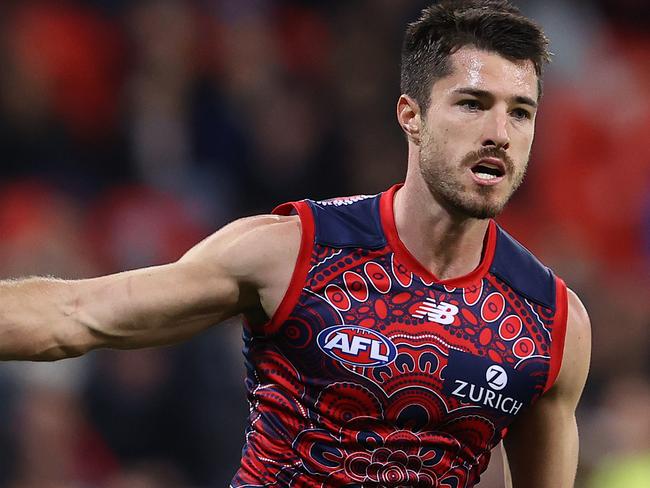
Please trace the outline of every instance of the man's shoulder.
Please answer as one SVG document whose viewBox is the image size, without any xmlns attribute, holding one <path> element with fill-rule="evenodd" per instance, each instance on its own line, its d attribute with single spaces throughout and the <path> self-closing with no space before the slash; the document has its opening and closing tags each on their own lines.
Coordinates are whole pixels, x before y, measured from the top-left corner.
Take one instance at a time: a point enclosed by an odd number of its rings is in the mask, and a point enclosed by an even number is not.
<svg viewBox="0 0 650 488">
<path fill-rule="evenodd" d="M 501 226 L 497 223 L 496 228 L 496 241 L 497 251 L 500 251 L 503 255 L 522 263 L 526 263 L 532 267 L 548 269 L 548 268 L 528 247 L 513 236 Z"/>
<path fill-rule="evenodd" d="M 386 245 L 386 240 L 381 223 L 380 204 L 382 193 L 373 195 L 358 195 L 321 200 L 304 200 L 282 205 L 274 211 L 286 215 L 296 211 L 300 216 L 303 228 L 309 230 L 313 229 L 315 243 L 338 248 L 356 247 L 373 249 L 382 247 Z"/>
<path fill-rule="evenodd" d="M 556 277 L 552 270 L 544 264 L 527 248 L 502 228 L 497 226 L 496 245 L 495 254 L 491 268 L 491 272 L 529 299 L 548 308 L 554 309 L 556 304 Z"/>
<path fill-rule="evenodd" d="M 252 276 L 267 269 L 292 263 L 300 247 L 302 227 L 299 217 L 267 214 L 241 218 L 233 221 L 199 243 L 181 258 L 181 261 L 193 261 L 202 263 L 206 265 L 216 264 L 220 267 L 227 269 L 232 276 L 245 278 Z"/>
<path fill-rule="evenodd" d="M 281 215 L 269 214 L 246 218 L 242 224 L 241 236 L 237 243 L 240 252 L 251 251 L 255 261 L 259 263 L 268 260 L 279 260 L 288 250 L 291 255 L 297 253 L 301 240 L 301 236 L 305 230 L 299 215 Z"/>
</svg>

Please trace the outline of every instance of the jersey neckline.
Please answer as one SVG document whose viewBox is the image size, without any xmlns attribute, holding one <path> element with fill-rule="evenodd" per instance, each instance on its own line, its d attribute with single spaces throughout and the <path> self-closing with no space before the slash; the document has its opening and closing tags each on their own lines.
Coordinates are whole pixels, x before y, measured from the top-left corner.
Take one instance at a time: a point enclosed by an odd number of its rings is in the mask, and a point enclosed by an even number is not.
<svg viewBox="0 0 650 488">
<path fill-rule="evenodd" d="M 394 215 L 394 197 L 397 191 L 404 184 L 396 184 L 380 195 L 380 218 L 382 227 L 388 243 L 399 261 L 428 282 L 452 288 L 462 288 L 474 285 L 487 274 L 492 264 L 495 252 L 497 231 L 495 221 L 490 219 L 485 239 L 481 261 L 475 269 L 464 276 L 443 280 L 439 279 L 414 257 L 401 240 L 397 231 Z"/>
</svg>

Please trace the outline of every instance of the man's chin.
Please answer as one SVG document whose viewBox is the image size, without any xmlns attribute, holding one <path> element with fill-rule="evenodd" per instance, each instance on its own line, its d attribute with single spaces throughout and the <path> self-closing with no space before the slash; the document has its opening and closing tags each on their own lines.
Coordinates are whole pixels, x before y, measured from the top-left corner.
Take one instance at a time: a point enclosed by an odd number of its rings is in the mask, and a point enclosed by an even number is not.
<svg viewBox="0 0 650 488">
<path fill-rule="evenodd" d="M 482 220 L 494 218 L 498 216 L 503 210 L 505 203 L 481 202 L 452 202 L 452 209 L 458 214 L 470 218 Z"/>
<path fill-rule="evenodd" d="M 503 189 L 494 187 L 468 188 L 461 185 L 443 184 L 439 180 L 434 184 L 429 184 L 429 189 L 436 200 L 451 213 L 459 219 L 468 218 L 484 220 L 497 217 L 501 213 L 509 199 L 509 195 L 505 195 Z M 432 177 L 425 180 L 428 181 L 435 181 Z"/>
<path fill-rule="evenodd" d="M 494 209 L 496 208 L 483 208 L 481 209 L 473 209 L 465 213 L 470 218 L 482 220 L 496 218 L 501 212 L 503 208 Z"/>
</svg>

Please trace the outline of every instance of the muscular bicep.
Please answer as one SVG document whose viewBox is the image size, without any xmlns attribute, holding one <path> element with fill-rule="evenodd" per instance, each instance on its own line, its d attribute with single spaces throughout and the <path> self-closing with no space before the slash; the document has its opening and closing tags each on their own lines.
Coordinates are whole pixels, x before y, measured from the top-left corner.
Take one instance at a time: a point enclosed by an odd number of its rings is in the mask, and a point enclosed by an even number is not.
<svg viewBox="0 0 650 488">
<path fill-rule="evenodd" d="M 239 313 L 246 299 L 238 282 L 227 271 L 216 266 L 207 267 L 200 264 L 178 262 L 170 264 L 121 273 L 114 275 L 83 281 L 73 286 L 72 300 L 67 306 L 65 313 L 70 315 L 79 326 L 78 330 L 88 335 L 88 340 L 91 347 L 135 348 L 176 342 L 184 339 L 228 317 Z"/>
<path fill-rule="evenodd" d="M 87 281 L 79 298 L 78 315 L 89 332 L 108 340 L 110 346 L 129 348 L 177 342 L 225 319 L 260 307 L 260 290 L 280 288 L 277 277 L 291 272 L 291 262 L 285 262 L 297 249 L 300 232 L 296 220 L 273 216 L 259 216 L 234 222 L 198 244 L 184 255 L 178 262 Z M 103 299 L 110 303 L 110 307 L 101 306 Z"/>
<path fill-rule="evenodd" d="M 586 380 L 589 366 L 591 341 L 589 320 L 586 311 L 575 294 L 569 290 L 569 309 L 565 345 L 561 369 L 556 382 L 534 405 L 512 424 L 504 441 L 513 488 L 568 488 L 573 486 L 578 459 L 579 445 L 575 411 Z"/>
<path fill-rule="evenodd" d="M 523 414 L 511 427 L 504 441 L 507 463 L 510 472 L 505 476 L 511 480 L 511 486 L 515 488 L 572 488 L 578 457 L 578 435 L 574 412 L 570 407 L 550 391 L 548 396 L 541 399 L 528 411 Z"/>
</svg>

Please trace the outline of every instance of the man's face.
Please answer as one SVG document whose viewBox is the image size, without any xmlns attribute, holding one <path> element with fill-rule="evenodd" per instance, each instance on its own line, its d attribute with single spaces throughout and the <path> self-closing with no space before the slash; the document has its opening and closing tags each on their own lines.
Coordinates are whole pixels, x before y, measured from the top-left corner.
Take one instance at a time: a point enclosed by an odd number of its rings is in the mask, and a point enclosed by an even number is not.
<svg viewBox="0 0 650 488">
<path fill-rule="evenodd" d="M 532 61 L 512 62 L 497 54 L 470 47 L 463 47 L 451 56 L 453 70 L 452 74 L 437 81 L 432 85 L 430 102 L 427 112 L 423 114 L 420 145 L 420 171 L 435 199 L 454 213 L 475 218 L 490 218 L 498 215 L 524 178 L 533 139 L 538 93 L 536 72 Z"/>
</svg>

